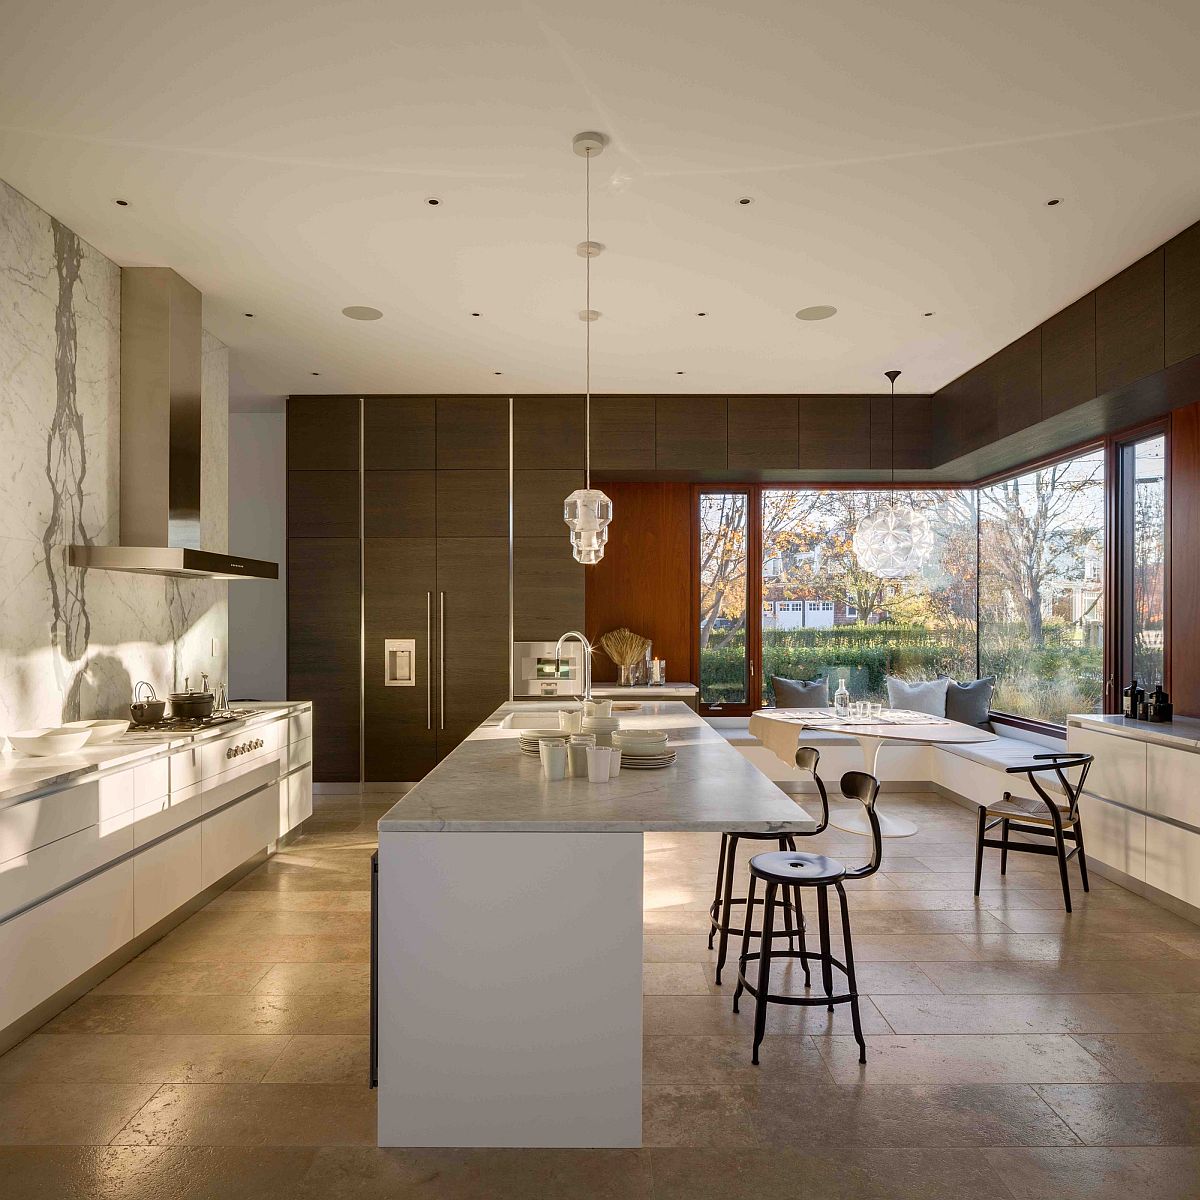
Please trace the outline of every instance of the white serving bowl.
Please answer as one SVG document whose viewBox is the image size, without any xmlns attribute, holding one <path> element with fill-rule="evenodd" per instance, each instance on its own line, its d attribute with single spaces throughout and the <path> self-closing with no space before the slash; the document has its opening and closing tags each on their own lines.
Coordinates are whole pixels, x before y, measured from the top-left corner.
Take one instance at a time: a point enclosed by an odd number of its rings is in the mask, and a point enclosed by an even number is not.
<svg viewBox="0 0 1200 1200">
<path fill-rule="evenodd" d="M 88 744 L 99 744 L 109 742 L 127 731 L 130 723 L 126 720 L 89 720 L 69 722 L 60 728 L 88 733 Z"/>
<path fill-rule="evenodd" d="M 89 739 L 89 731 L 62 727 L 51 727 L 47 728 L 31 729 L 9 734 L 8 739 L 14 749 L 28 756 L 41 757 L 72 753 L 83 747 Z"/>
</svg>

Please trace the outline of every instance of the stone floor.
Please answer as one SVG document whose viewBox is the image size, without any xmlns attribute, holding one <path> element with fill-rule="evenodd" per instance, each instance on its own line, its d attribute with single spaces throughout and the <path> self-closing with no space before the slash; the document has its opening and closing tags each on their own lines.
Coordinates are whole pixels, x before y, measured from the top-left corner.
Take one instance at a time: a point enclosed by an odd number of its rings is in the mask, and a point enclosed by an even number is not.
<svg viewBox="0 0 1200 1200">
<path fill-rule="evenodd" d="M 374 1096 L 367 1088 L 369 854 L 385 796 L 324 798 L 301 838 L 0 1059 L 0 1196 L 24 1198 L 439 1198 L 669 1200 L 783 1196 L 1100 1200 L 1140 1193 L 1162 1200 L 1200 1196 L 1200 929 L 1099 878 L 1067 917 L 1050 860 L 1018 856 L 1002 881 L 991 858 L 979 902 L 971 896 L 973 818 L 936 796 L 884 797 L 887 808 L 920 821 L 918 836 L 886 842 L 883 873 L 852 888 L 851 901 L 869 1058 L 860 1068 L 844 1012 L 792 1009 L 773 1012 L 760 1069 L 749 1064 L 751 1017 L 730 1013 L 730 987 L 714 988 L 705 917 L 716 863 L 715 836 L 655 835 L 646 838 L 645 1144 L 642 1151 L 380 1151 L 374 1148 Z M 864 853 L 864 840 L 833 831 L 810 843 L 853 862 Z"/>
</svg>

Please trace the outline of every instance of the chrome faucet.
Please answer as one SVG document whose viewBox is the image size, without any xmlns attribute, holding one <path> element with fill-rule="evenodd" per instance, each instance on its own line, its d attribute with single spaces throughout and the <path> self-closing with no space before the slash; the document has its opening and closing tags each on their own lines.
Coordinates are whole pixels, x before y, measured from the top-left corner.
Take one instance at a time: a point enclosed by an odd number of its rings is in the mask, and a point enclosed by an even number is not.
<svg viewBox="0 0 1200 1200">
<path fill-rule="evenodd" d="M 557 642 L 555 650 L 556 662 L 556 675 L 558 665 L 560 661 L 563 644 L 570 639 L 575 639 L 580 643 L 583 650 L 582 663 L 584 689 L 582 699 L 587 700 L 592 700 L 592 676 L 591 663 L 592 647 L 584 634 L 577 631 L 570 631 L 561 635 Z"/>
</svg>

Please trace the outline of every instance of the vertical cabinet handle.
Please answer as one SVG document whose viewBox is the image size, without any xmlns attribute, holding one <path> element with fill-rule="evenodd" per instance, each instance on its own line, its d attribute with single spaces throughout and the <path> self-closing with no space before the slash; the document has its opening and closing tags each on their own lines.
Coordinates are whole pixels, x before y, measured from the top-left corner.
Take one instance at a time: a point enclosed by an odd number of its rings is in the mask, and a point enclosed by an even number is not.
<svg viewBox="0 0 1200 1200">
<path fill-rule="evenodd" d="M 439 591 L 439 614 L 438 618 L 439 632 L 439 729 L 445 730 L 445 620 L 444 592 Z"/>
<path fill-rule="evenodd" d="M 426 597 L 426 679 L 427 701 L 427 730 L 432 730 L 433 726 L 432 717 L 432 592 L 427 590 Z"/>
</svg>

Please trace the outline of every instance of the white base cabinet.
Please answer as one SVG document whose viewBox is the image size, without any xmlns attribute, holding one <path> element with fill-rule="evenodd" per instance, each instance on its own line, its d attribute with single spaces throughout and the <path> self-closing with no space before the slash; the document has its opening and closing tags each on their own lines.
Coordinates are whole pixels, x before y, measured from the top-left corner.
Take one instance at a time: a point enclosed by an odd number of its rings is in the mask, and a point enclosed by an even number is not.
<svg viewBox="0 0 1200 1200">
<path fill-rule="evenodd" d="M 133 858 L 134 916 L 134 933 L 139 935 L 203 890 L 201 859 L 202 825 L 188 828 L 148 848 Z"/>
</svg>

